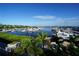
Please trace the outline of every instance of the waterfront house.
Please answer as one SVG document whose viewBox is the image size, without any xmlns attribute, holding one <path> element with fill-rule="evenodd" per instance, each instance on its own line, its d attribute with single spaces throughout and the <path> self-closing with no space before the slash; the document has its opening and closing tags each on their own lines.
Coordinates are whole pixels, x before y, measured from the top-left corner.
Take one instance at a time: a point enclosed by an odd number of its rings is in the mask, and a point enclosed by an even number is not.
<svg viewBox="0 0 79 59">
<path fill-rule="evenodd" d="M 57 32 L 57 36 L 63 39 L 67 39 L 67 40 L 71 37 L 69 36 L 73 36 L 73 33 L 64 32 L 60 30 Z"/>
<path fill-rule="evenodd" d="M 17 42 L 13 44 L 8 44 L 6 48 L 4 49 L 8 52 L 10 52 L 16 48 L 18 48 L 20 46 L 20 42 Z"/>
</svg>

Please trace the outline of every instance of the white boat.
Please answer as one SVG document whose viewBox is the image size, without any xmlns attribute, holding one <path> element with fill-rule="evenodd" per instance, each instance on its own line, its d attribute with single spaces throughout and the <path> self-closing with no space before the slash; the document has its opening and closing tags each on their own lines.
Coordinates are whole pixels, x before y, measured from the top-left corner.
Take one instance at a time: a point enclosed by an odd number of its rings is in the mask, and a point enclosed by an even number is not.
<svg viewBox="0 0 79 59">
<path fill-rule="evenodd" d="M 27 31 L 34 31 L 32 32 L 37 31 L 41 29 L 38 28 L 27 28 Z"/>
<path fill-rule="evenodd" d="M 21 30 L 21 32 L 26 32 L 26 29 L 22 29 L 24 30 Z"/>
<path fill-rule="evenodd" d="M 12 29 L 11 32 L 14 32 L 16 30 Z"/>
</svg>

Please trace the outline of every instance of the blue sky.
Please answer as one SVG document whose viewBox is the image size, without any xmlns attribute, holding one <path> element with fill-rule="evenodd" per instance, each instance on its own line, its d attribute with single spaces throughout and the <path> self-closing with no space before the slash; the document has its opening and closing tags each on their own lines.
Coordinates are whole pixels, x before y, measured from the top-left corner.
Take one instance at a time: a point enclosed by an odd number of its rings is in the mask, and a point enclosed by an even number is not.
<svg viewBox="0 0 79 59">
<path fill-rule="evenodd" d="M 57 25 L 58 26 L 65 26 L 63 25 L 68 26 L 79 26 L 79 4 L 72 4 L 71 3 L 69 4 L 64 3 L 66 4 L 60 4 L 50 3 L 52 4 L 45 3 L 41 4 L 43 3 L 39 4 L 41 3 L 37 4 L 33 4 L 35 3 L 29 4 L 25 3 L 24 5 L 23 3 L 15 4 L 14 3 L 12 4 L 8 3 L 10 4 L 7 3 L 5 4 L 0 4 L 0 23 L 5 24 L 21 25 L 30 25 L 34 26 L 32 25 L 36 26 L 34 25 L 43 26 L 53 26 Z"/>
</svg>

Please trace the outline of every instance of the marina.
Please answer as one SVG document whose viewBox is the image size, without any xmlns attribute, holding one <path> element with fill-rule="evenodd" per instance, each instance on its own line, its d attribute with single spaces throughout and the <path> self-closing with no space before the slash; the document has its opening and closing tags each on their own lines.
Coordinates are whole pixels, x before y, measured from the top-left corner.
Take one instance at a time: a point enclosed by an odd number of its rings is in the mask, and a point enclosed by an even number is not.
<svg viewBox="0 0 79 59">
<path fill-rule="evenodd" d="M 74 4 L 76 3 L 1 3 L 0 6 L 0 56 L 79 56 L 79 5 L 78 3 Z"/>
<path fill-rule="evenodd" d="M 20 31 L 8 32 L 7 33 L 19 35 L 30 36 L 35 36 L 39 34 L 41 32 L 46 32 L 50 38 L 52 35 L 53 34 L 55 33 L 52 31 L 51 32 L 51 28 L 43 28 L 39 30 L 37 29 L 38 30 L 33 29 L 32 32 L 30 29 L 26 31 Z"/>
</svg>

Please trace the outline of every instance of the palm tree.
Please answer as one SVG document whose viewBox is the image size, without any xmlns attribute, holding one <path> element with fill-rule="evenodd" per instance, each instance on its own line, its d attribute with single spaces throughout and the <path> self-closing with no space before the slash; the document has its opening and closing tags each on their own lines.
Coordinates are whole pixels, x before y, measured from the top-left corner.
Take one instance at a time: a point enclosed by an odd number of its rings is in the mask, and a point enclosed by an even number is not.
<svg viewBox="0 0 79 59">
<path fill-rule="evenodd" d="M 38 39 L 42 42 L 43 46 L 43 50 L 44 48 L 44 44 L 45 42 L 44 41 L 47 36 L 47 33 L 45 32 L 41 32 L 43 33 L 39 33 L 37 37 L 37 39 Z"/>
<path fill-rule="evenodd" d="M 31 45 L 31 39 L 24 39 L 22 40 L 21 41 L 21 46 L 24 50 L 25 49 Z"/>
<path fill-rule="evenodd" d="M 29 40 L 30 39 L 24 40 L 21 41 L 21 46 L 23 50 L 23 52 L 24 50 L 26 54 L 27 53 L 29 55 L 42 55 L 43 53 L 42 49 L 38 47 L 38 46 L 40 42 L 40 41 L 34 38 L 35 39 Z"/>
<path fill-rule="evenodd" d="M 35 40 L 33 41 L 32 42 L 32 43 L 27 49 L 28 54 L 31 55 L 35 56 L 42 55 L 43 54 L 43 50 L 40 48 L 38 46 L 39 41 Z"/>
</svg>

